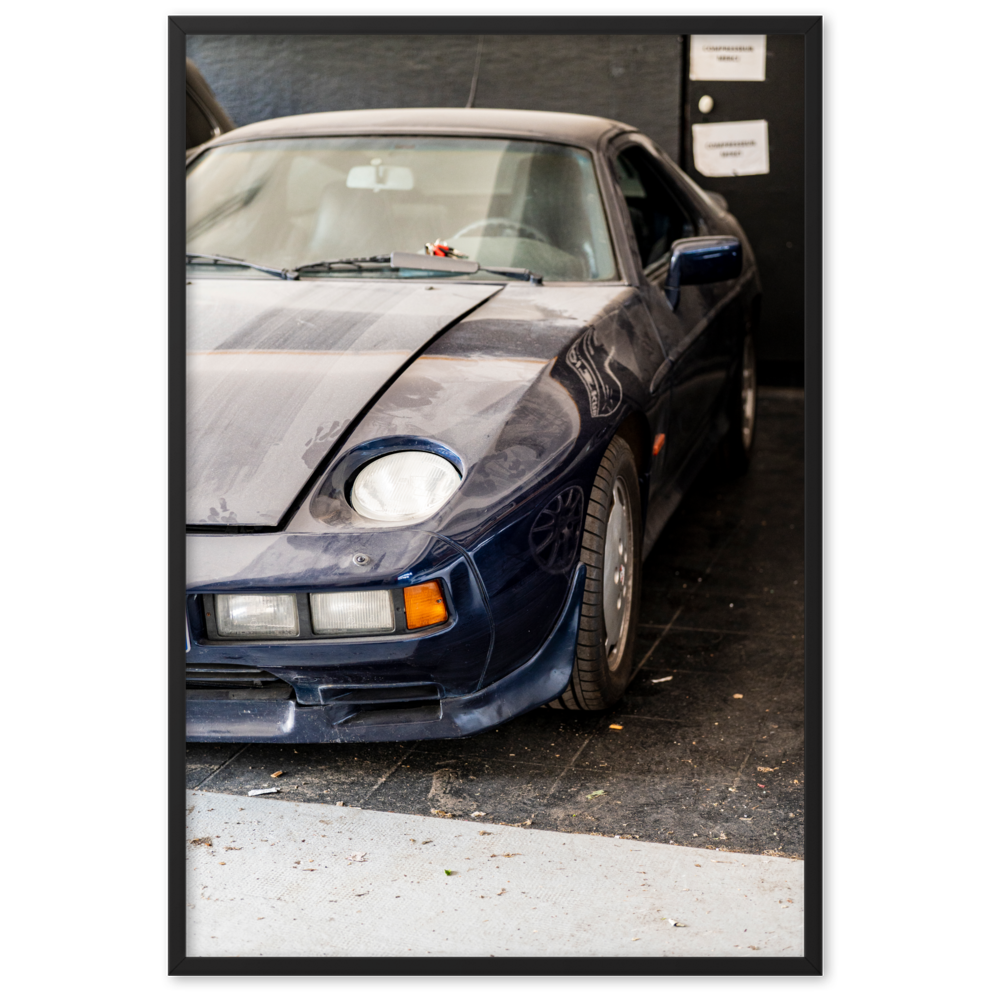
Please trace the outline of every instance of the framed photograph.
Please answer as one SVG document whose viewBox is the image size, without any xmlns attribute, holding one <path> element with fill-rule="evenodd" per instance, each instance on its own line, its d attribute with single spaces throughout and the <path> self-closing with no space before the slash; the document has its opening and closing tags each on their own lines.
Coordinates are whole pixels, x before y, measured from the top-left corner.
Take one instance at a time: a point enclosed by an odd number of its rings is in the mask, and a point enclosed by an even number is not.
<svg viewBox="0 0 1000 1000">
<path fill-rule="evenodd" d="M 174 975 L 409 974 L 819 975 L 822 971 L 821 884 L 821 18 L 810 17 L 181 17 L 170 19 L 170 973 Z"/>
</svg>

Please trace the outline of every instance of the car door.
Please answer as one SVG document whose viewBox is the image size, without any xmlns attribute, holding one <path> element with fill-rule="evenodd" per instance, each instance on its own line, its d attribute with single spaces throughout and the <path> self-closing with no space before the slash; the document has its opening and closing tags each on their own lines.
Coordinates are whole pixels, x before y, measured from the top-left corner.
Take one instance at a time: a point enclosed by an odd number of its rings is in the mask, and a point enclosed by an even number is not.
<svg viewBox="0 0 1000 1000">
<path fill-rule="evenodd" d="M 717 411 L 725 382 L 730 351 L 727 333 L 720 322 L 710 320 L 718 290 L 710 286 L 683 286 L 675 308 L 669 306 L 664 290 L 672 245 L 676 240 L 708 233 L 707 226 L 653 149 L 631 135 L 611 149 L 613 166 L 634 238 L 634 248 L 646 280 L 639 282 L 642 299 L 660 336 L 667 360 L 654 378 L 651 389 L 658 394 L 666 381 L 670 394 L 668 430 L 659 468 L 654 466 L 650 501 L 658 490 L 671 487 L 704 438 Z"/>
</svg>

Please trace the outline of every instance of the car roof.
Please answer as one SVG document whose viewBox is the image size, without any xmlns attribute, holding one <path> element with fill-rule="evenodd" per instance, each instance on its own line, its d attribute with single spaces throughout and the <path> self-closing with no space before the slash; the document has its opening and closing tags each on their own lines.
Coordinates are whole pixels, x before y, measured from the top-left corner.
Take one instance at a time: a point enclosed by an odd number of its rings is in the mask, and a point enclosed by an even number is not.
<svg viewBox="0 0 1000 1000">
<path fill-rule="evenodd" d="M 236 129 L 213 141 L 210 146 L 248 140 L 275 138 L 352 134 L 430 134 L 505 136 L 548 140 L 595 148 L 616 133 L 635 131 L 632 126 L 606 118 L 565 113 L 483 108 L 407 108 L 403 109 L 372 109 L 304 114 L 261 121 Z"/>
</svg>

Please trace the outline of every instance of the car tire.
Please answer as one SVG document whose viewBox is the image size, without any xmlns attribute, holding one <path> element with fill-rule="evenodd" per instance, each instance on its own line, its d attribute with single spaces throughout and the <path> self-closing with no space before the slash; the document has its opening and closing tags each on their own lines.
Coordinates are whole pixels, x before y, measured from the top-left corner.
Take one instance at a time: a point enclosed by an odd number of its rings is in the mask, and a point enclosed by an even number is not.
<svg viewBox="0 0 1000 1000">
<path fill-rule="evenodd" d="M 550 706 L 573 710 L 598 711 L 607 709 L 619 700 L 632 678 L 636 628 L 638 619 L 642 573 L 641 560 L 642 520 L 638 477 L 634 455 L 624 438 L 616 436 L 609 445 L 603 457 L 590 494 L 581 544 L 581 559 L 586 565 L 587 571 L 574 665 L 568 688 Z"/>
<path fill-rule="evenodd" d="M 757 382 L 755 348 L 752 335 L 748 333 L 744 340 L 742 360 L 730 391 L 728 406 L 728 418 L 729 426 L 721 445 L 719 453 L 722 477 L 727 478 L 737 478 L 749 472 L 756 434 L 757 400 Z"/>
</svg>

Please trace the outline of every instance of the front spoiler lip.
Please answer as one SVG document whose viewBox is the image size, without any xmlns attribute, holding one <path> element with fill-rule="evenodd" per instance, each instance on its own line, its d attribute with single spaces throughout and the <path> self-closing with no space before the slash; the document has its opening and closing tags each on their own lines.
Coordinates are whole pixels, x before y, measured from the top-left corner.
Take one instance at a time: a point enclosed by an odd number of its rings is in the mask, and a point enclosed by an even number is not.
<svg viewBox="0 0 1000 1000">
<path fill-rule="evenodd" d="M 271 702 L 242 702 L 238 700 L 188 700 L 187 705 L 187 737 L 189 741 L 284 743 L 350 743 L 455 738 L 473 735 L 555 699 L 567 688 L 573 667 L 587 566 L 579 563 L 568 598 L 551 633 L 537 653 L 525 663 L 490 686 L 467 696 L 442 699 L 440 718 L 366 725 L 362 718 L 331 725 L 328 714 L 330 706 L 297 704 L 294 700 Z"/>
</svg>

